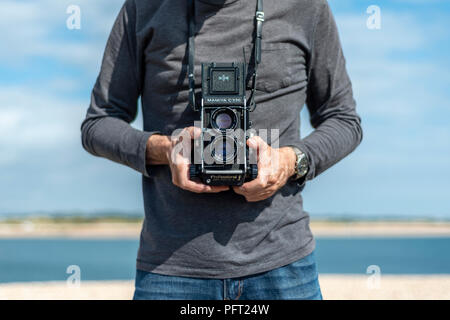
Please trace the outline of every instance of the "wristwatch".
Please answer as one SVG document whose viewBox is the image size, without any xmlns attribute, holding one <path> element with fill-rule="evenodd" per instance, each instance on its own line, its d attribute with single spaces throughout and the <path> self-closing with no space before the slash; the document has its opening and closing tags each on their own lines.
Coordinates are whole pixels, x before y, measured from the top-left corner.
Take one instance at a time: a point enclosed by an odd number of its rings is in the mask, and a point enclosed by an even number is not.
<svg viewBox="0 0 450 320">
<path fill-rule="evenodd" d="M 306 154 L 296 147 L 292 146 L 292 148 L 294 151 L 296 155 L 296 160 L 295 173 L 292 177 L 293 180 L 298 180 L 305 177 L 309 170 L 309 161 L 306 155 Z"/>
</svg>

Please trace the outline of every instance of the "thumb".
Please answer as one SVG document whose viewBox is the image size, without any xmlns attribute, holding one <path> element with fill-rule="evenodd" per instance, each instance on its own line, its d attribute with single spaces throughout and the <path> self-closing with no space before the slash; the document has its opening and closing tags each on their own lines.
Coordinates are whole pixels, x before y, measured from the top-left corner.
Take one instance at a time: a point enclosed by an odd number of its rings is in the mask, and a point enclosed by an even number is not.
<svg viewBox="0 0 450 320">
<path fill-rule="evenodd" d="M 247 142 L 249 147 L 252 149 L 260 151 L 260 152 L 265 150 L 269 147 L 268 145 L 261 137 L 257 136 L 254 136 L 247 140 Z"/>
<path fill-rule="evenodd" d="M 194 126 L 190 126 L 192 127 L 187 127 L 186 129 L 188 133 L 189 134 L 191 139 L 196 139 L 200 137 L 201 133 L 201 128 Z"/>
</svg>

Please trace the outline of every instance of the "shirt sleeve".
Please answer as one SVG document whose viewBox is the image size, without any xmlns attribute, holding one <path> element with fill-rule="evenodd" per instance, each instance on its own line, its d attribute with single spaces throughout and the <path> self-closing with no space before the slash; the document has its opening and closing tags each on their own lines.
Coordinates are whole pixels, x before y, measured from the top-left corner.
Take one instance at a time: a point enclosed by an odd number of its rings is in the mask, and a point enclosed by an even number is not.
<svg viewBox="0 0 450 320">
<path fill-rule="evenodd" d="M 311 124 L 315 130 L 309 135 L 299 142 L 298 146 L 308 157 L 311 166 L 305 180 L 310 180 L 323 172 L 352 152 L 360 143 L 362 139 L 361 121 L 356 111 L 356 104 L 353 96 L 352 85 L 346 70 L 345 60 L 341 46 L 337 28 L 335 21 L 327 1 L 320 1 L 324 3 L 320 8 L 312 39 L 308 70 L 308 83 L 306 103 L 309 111 Z"/>
<path fill-rule="evenodd" d="M 136 32 L 135 28 L 136 20 L 136 9 L 133 1 L 128 0 L 122 8 L 115 22 L 107 43 L 100 72 L 92 92 L 90 105 L 86 117 L 81 126 L 82 144 L 87 151 L 96 156 L 103 157 L 132 168 L 146 176 L 149 176 L 148 166 L 146 166 L 146 147 L 149 137 L 158 132 L 147 132 L 135 129 L 129 124 L 136 118 L 138 101 L 142 86 L 137 57 Z"/>
</svg>

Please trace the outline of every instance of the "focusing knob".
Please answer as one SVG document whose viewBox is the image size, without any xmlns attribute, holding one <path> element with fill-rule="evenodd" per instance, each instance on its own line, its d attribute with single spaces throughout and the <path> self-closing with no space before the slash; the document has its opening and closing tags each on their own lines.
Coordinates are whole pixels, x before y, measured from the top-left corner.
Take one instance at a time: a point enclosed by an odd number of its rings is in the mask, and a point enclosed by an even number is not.
<svg viewBox="0 0 450 320">
<path fill-rule="evenodd" d="M 189 172 L 190 178 L 191 179 L 198 177 L 197 168 L 198 167 L 194 164 L 191 164 L 189 168 Z"/>
<path fill-rule="evenodd" d="M 258 169 L 257 165 L 250 165 L 250 176 L 251 180 L 255 180 L 257 178 L 258 174 Z"/>
</svg>

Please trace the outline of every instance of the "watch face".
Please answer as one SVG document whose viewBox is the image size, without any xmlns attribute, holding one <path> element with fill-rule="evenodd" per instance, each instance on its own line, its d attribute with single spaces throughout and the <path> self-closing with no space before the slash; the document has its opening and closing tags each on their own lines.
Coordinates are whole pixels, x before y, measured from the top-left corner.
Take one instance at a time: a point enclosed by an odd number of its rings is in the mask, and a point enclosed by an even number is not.
<svg viewBox="0 0 450 320">
<path fill-rule="evenodd" d="M 307 173 L 308 169 L 308 164 L 305 156 L 300 162 L 299 167 L 299 174 L 302 178 Z"/>
<path fill-rule="evenodd" d="M 294 178 L 296 180 L 302 178 L 306 175 L 309 170 L 309 162 L 307 156 L 299 149 L 295 147 L 293 147 L 295 153 L 297 157 L 296 166 L 296 172 Z"/>
<path fill-rule="evenodd" d="M 299 156 L 298 167 L 298 177 L 300 178 L 306 175 L 308 171 L 309 167 L 308 160 L 305 154 L 303 153 L 302 152 Z"/>
</svg>

